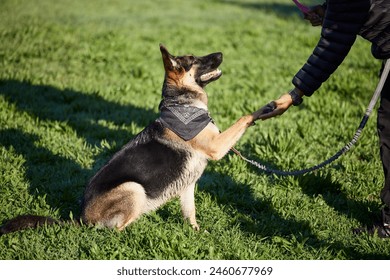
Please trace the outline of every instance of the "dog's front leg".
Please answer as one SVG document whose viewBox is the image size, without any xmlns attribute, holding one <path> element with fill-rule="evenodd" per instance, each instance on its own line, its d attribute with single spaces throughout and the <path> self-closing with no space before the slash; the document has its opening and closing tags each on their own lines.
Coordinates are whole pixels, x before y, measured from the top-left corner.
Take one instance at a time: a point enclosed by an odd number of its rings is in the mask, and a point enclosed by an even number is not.
<svg viewBox="0 0 390 280">
<path fill-rule="evenodd" d="M 200 133 L 194 138 L 191 142 L 192 147 L 199 151 L 201 151 L 206 154 L 208 158 L 214 160 L 218 160 L 222 158 L 236 143 L 241 137 L 249 126 L 251 126 L 254 122 L 256 120 L 254 115 L 248 115 L 243 117 L 242 117 L 234 124 L 226 130 L 224 132 L 220 133 L 217 127 L 212 123 L 211 123 Z"/>
<path fill-rule="evenodd" d="M 194 230 L 199 230 L 199 226 L 197 223 L 196 218 L 195 199 L 194 197 L 195 183 L 186 188 L 181 194 L 180 196 L 181 208 L 183 217 L 189 221 L 192 226 Z"/>
</svg>

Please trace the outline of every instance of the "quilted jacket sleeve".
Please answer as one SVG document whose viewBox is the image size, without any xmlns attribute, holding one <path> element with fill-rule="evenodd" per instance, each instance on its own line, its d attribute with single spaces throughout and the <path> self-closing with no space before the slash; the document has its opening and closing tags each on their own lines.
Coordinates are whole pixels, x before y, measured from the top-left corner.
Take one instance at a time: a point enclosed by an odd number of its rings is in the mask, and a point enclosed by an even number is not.
<svg viewBox="0 0 390 280">
<path fill-rule="evenodd" d="M 370 0 L 328 0 L 326 12 L 321 33 L 321 37 L 312 54 L 307 61 L 294 77 L 292 83 L 298 88 L 304 92 L 306 96 L 309 96 L 321 86 L 337 68 L 342 62 L 347 55 L 355 41 L 358 34 L 367 18 L 370 5 Z"/>
</svg>

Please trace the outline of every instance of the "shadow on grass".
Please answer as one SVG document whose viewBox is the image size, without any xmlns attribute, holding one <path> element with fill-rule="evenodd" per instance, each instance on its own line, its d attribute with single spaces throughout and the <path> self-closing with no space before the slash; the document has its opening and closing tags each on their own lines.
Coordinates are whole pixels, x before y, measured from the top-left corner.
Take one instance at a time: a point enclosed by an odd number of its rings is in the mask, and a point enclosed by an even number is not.
<svg viewBox="0 0 390 280">
<path fill-rule="evenodd" d="M 102 120 L 117 125 L 121 125 L 133 122 L 140 126 L 145 126 L 157 116 L 155 112 L 130 105 L 121 105 L 104 99 L 95 93 L 85 93 L 76 91 L 69 89 L 61 90 L 51 86 L 43 85 L 34 85 L 28 82 L 22 82 L 14 80 L 0 80 L 0 95 L 4 96 L 8 102 L 15 104 L 18 110 L 27 112 L 31 116 L 44 120 L 65 122 L 73 128 L 78 134 L 91 144 L 98 144 L 103 139 L 113 140 L 116 139 L 130 139 L 133 135 L 122 129 L 118 129 L 112 130 L 97 123 Z"/>
<path fill-rule="evenodd" d="M 321 176 L 313 174 L 307 174 L 307 175 L 298 177 L 299 184 L 306 195 L 313 197 L 320 195 L 326 203 L 336 211 L 346 216 L 356 220 L 360 223 L 368 226 L 372 224 L 375 219 L 380 218 L 371 213 L 364 210 L 366 209 L 378 209 L 378 204 L 373 201 L 361 202 L 348 198 L 346 194 L 341 191 L 341 185 L 331 180 L 330 175 L 325 176 Z"/>
<path fill-rule="evenodd" d="M 378 209 L 378 204 L 374 201 L 367 201 L 365 202 L 357 201 L 348 197 L 342 190 L 342 185 L 332 179 L 330 173 L 323 173 L 326 175 L 323 175 L 319 172 L 309 172 L 302 175 L 294 176 L 298 181 L 298 183 L 304 193 L 310 197 L 316 197 L 320 195 L 326 203 L 336 211 L 346 216 L 356 220 L 363 225 L 372 225 L 374 219 L 377 218 L 371 213 L 364 210 L 366 209 Z M 253 160 L 274 170 L 284 171 L 282 168 L 271 163 L 265 162 L 256 157 L 252 157 Z M 273 176 L 274 174 L 269 174 L 262 171 L 253 166 L 249 166 L 252 170 L 260 175 L 266 175 Z M 254 148 L 248 145 L 244 148 L 246 151 Z M 287 176 L 280 176 L 277 180 L 284 180 Z M 332 165 L 328 165 L 324 168 L 332 168 Z M 273 149 L 277 149 L 276 145 Z"/>
<path fill-rule="evenodd" d="M 217 0 L 216 2 L 228 5 L 232 5 L 248 9 L 252 9 L 259 10 L 263 11 L 267 13 L 271 13 L 275 14 L 280 17 L 286 18 L 287 17 L 297 16 L 298 14 L 301 15 L 301 14 L 297 7 L 290 1 L 286 1 L 286 3 L 275 3 L 271 1 L 268 3 L 263 3 L 265 2 L 260 3 L 255 1 L 247 2 L 231 0 Z"/>
<path fill-rule="evenodd" d="M 267 199 L 262 199 L 254 198 L 252 192 L 248 186 L 236 182 L 229 176 L 212 172 L 206 172 L 199 181 L 199 188 L 210 193 L 220 204 L 227 205 L 232 205 L 239 213 L 239 220 L 235 221 L 243 231 L 258 235 L 261 237 L 270 237 L 276 243 L 280 243 L 287 251 L 289 246 L 294 250 L 294 245 L 290 244 L 291 235 L 295 237 L 292 240 L 318 250 L 334 251 L 333 256 L 342 251 L 343 256 L 348 259 L 388 259 L 390 255 L 386 252 L 380 253 L 365 253 L 360 251 L 352 245 L 348 245 L 338 241 L 321 239 L 312 231 L 312 226 L 309 222 L 303 221 L 299 221 L 282 217 L 272 206 L 273 203 Z M 372 214 L 365 211 L 365 209 L 377 209 L 378 205 L 374 203 L 367 202 L 367 203 L 358 202 L 348 198 L 341 190 L 341 185 L 331 181 L 330 178 L 318 175 L 309 174 L 304 176 L 297 176 L 299 184 L 305 194 L 311 197 L 322 196 L 326 203 L 338 212 L 342 214 L 357 220 L 363 224 L 371 225 L 374 218 Z M 351 238 L 360 238 L 354 235 L 351 227 Z M 283 177 L 279 179 L 270 179 L 273 180 L 283 180 Z M 253 172 L 259 172 L 256 168 Z"/>
<path fill-rule="evenodd" d="M 26 176 L 30 184 L 30 193 L 34 195 L 46 195 L 46 201 L 53 209 L 60 209 L 60 213 L 63 218 L 71 211 L 77 215 L 80 214 L 78 203 L 83 191 L 85 183 L 92 174 L 88 171 L 82 168 L 73 161 L 58 155 L 54 155 L 50 150 L 34 145 L 39 139 L 38 135 L 28 134 L 16 129 L 0 130 L 0 145 L 13 148 L 17 154 L 23 155 L 26 162 L 25 165 L 26 174 L 17 174 L 17 176 Z"/>
<path fill-rule="evenodd" d="M 19 111 L 28 113 L 31 117 L 51 121 L 65 122 L 91 145 L 100 145 L 101 140 L 118 141 L 118 149 L 134 136 L 124 129 L 111 129 L 99 124 L 99 119 L 120 126 L 133 122 L 140 126 L 145 126 L 157 116 L 155 112 L 129 105 L 122 105 L 105 100 L 96 94 L 88 94 L 68 89 L 60 90 L 54 87 L 45 85 L 34 85 L 30 83 L 13 80 L 0 80 L 0 93 L 9 103 L 14 104 Z M 39 142 L 39 135 L 29 134 L 17 129 L 0 130 L 0 145 L 7 147 L 11 146 L 26 159 L 26 175 L 30 183 L 30 193 L 34 195 L 41 194 L 46 194 L 46 201 L 53 208 L 59 208 L 62 216 L 68 215 L 70 211 L 78 210 L 77 205 L 87 182 L 93 174 L 91 170 L 84 169 L 73 161 L 54 154 L 49 150 L 38 146 L 34 143 Z M 100 165 L 102 155 L 98 155 L 94 165 Z M 114 151 L 109 151 L 111 155 Z"/>
<path fill-rule="evenodd" d="M 238 222 L 242 230 L 263 236 L 288 235 L 296 232 L 297 227 L 298 228 L 305 231 L 306 226 L 291 220 L 286 220 L 279 215 L 271 205 L 272 205 L 271 201 L 255 199 L 249 187 L 243 184 L 237 183 L 234 179 L 227 175 L 208 171 L 202 177 L 199 182 L 199 187 L 201 190 L 209 192 L 220 204 L 229 205 L 233 206 L 241 214 Z"/>
</svg>

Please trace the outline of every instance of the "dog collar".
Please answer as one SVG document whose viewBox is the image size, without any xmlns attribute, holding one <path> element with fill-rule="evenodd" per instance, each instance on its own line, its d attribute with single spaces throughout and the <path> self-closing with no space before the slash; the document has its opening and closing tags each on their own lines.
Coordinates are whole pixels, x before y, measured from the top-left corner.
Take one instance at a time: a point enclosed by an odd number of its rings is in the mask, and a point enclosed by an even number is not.
<svg viewBox="0 0 390 280">
<path fill-rule="evenodd" d="M 162 106 L 160 109 L 161 113 L 159 119 L 163 124 L 165 126 L 174 132 L 184 140 L 186 141 L 190 140 L 200 133 L 212 120 L 207 110 L 187 105 L 175 105 L 173 106 Z"/>
</svg>

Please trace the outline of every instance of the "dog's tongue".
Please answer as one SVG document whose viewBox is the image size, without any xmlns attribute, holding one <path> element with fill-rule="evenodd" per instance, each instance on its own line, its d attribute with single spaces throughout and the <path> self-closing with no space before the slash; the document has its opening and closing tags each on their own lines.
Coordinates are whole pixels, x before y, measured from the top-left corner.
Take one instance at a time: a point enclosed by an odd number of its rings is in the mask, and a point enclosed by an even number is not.
<svg viewBox="0 0 390 280">
<path fill-rule="evenodd" d="M 217 69 L 213 71 L 205 74 L 201 75 L 200 80 L 203 82 L 207 81 L 213 78 L 221 75 L 221 70 L 219 69 Z"/>
</svg>

